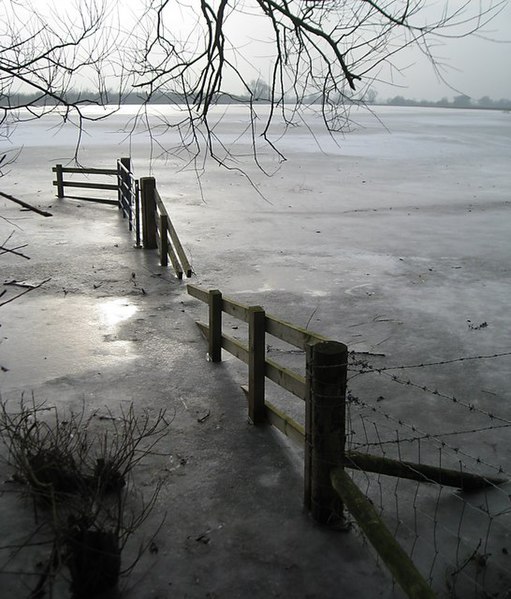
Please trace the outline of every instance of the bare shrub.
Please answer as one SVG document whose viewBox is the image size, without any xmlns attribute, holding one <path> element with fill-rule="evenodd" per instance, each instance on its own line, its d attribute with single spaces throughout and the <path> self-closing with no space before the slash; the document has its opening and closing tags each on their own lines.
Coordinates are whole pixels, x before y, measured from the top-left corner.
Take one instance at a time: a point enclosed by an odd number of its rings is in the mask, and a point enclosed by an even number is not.
<svg viewBox="0 0 511 599">
<path fill-rule="evenodd" d="M 95 413 L 87 417 L 83 409 L 78 413 L 70 412 L 64 420 L 55 407 L 48 407 L 33 400 L 29 403 L 22 401 L 18 411 L 10 412 L 5 402 L 0 404 L 0 436 L 7 449 L 8 461 L 14 469 L 13 479 L 22 485 L 23 492 L 33 500 L 38 533 L 44 532 L 52 538 L 50 556 L 33 592 L 32 597 L 41 596 L 46 587 L 51 587 L 58 573 L 64 575 L 63 566 L 68 569 L 72 596 L 76 599 L 95 596 L 116 589 L 121 574 L 130 572 L 140 556 L 127 568 L 121 569 L 121 554 L 130 536 L 141 526 L 152 510 L 161 487 L 158 483 L 149 500 L 138 502 L 138 507 L 133 508 L 135 490 L 130 478 L 131 471 L 141 460 L 155 452 L 157 444 L 168 434 L 168 424 L 164 411 L 159 411 L 153 419 L 147 412 L 137 416 L 132 405 L 117 418 L 110 413 L 102 417 Z"/>
</svg>

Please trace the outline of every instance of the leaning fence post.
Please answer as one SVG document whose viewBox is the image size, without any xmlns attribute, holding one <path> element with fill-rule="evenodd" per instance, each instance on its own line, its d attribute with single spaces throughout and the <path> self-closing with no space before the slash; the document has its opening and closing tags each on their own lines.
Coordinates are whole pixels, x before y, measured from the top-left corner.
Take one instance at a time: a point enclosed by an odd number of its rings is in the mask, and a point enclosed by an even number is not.
<svg viewBox="0 0 511 599">
<path fill-rule="evenodd" d="M 249 418 L 253 424 L 259 424 L 265 422 L 265 337 L 266 321 L 264 309 L 259 306 L 251 306 L 248 313 L 249 335 L 249 390 L 248 394 L 249 412 Z"/>
<path fill-rule="evenodd" d="M 154 177 L 145 177 L 140 179 L 142 223 L 142 235 L 143 245 L 145 249 L 157 249 L 156 207 L 156 200 L 155 196 L 156 184 Z"/>
<path fill-rule="evenodd" d="M 63 180 L 62 165 L 57 163 L 56 167 L 56 171 L 57 191 L 57 197 L 59 198 L 63 198 L 64 196 L 64 185 Z"/>
<path fill-rule="evenodd" d="M 305 459 L 305 494 L 304 505 L 318 523 L 334 526 L 344 525 L 343 504 L 331 483 L 330 474 L 333 468 L 342 467 L 344 461 L 346 426 L 345 408 L 348 352 L 346 345 L 333 341 L 324 341 L 307 346 L 306 444 Z"/>
<path fill-rule="evenodd" d="M 209 344 L 208 351 L 210 362 L 221 362 L 222 328 L 222 293 L 218 290 L 209 290 Z"/>
</svg>

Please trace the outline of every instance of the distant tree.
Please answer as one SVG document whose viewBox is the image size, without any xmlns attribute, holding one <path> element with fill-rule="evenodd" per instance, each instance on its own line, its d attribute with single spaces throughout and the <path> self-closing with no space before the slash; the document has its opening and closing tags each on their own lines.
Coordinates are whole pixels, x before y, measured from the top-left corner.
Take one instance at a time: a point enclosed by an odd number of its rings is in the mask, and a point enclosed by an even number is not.
<svg viewBox="0 0 511 599">
<path fill-rule="evenodd" d="M 397 106 L 412 106 L 417 104 L 417 102 L 416 101 L 412 99 L 408 99 L 400 95 L 399 95 L 392 98 L 388 99 L 387 103 L 390 105 Z"/>
<path fill-rule="evenodd" d="M 493 101 L 493 108 L 503 109 L 508 111 L 511 110 L 511 99 L 505 98 L 501 98 L 501 99 Z"/>
<path fill-rule="evenodd" d="M 271 95 L 272 91 L 271 86 L 261 79 L 259 79 L 250 81 L 249 87 L 251 94 L 251 98 L 256 101 L 262 100 L 267 101 L 271 100 Z"/>
<path fill-rule="evenodd" d="M 485 108 L 490 108 L 494 107 L 494 101 L 488 96 L 483 96 L 477 101 L 477 105 L 480 107 Z"/>
<path fill-rule="evenodd" d="M 458 108 L 470 108 L 472 105 L 472 101 L 470 97 L 466 95 L 459 95 L 455 96 L 452 102 L 452 106 Z"/>
<path fill-rule="evenodd" d="M 365 103 L 370 104 L 374 104 L 376 100 L 378 93 L 374 88 L 368 88 L 364 95 L 363 99 Z"/>
</svg>

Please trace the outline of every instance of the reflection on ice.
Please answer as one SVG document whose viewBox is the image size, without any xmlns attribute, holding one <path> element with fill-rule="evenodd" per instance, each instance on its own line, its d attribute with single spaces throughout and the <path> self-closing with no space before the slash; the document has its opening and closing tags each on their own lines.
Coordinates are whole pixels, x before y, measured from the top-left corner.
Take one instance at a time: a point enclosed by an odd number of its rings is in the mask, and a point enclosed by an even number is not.
<svg viewBox="0 0 511 599">
<path fill-rule="evenodd" d="M 130 303 L 124 298 L 117 298 L 103 302 L 99 307 L 100 317 L 103 323 L 108 326 L 114 326 L 130 318 L 138 311 L 138 307 Z"/>
</svg>

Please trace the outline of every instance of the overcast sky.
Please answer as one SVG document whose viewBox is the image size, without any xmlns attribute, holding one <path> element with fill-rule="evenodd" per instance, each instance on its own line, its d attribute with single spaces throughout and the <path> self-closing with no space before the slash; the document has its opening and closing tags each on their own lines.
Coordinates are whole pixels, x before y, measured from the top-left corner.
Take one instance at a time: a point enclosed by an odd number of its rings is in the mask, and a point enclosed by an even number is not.
<svg viewBox="0 0 511 599">
<path fill-rule="evenodd" d="M 455 89 L 476 99 L 486 95 L 494 99 L 511 98 L 511 2 L 508 2 L 503 11 L 478 34 L 462 39 L 445 40 L 445 46 L 436 48 L 436 54 L 445 62 L 444 76 Z M 382 97 L 398 95 L 419 99 L 437 99 L 443 96 L 452 97 L 456 92 L 440 81 L 426 59 L 415 51 L 404 50 L 399 59 L 402 65 L 410 64 L 409 68 L 404 71 L 402 79 L 398 81 L 405 89 L 382 85 L 376 86 Z M 474 4 L 479 4 L 476 0 L 472 0 Z"/>
<path fill-rule="evenodd" d="M 396 56 L 393 62 L 401 69 L 401 73 L 394 73 L 393 84 L 374 84 L 381 98 L 391 97 L 399 94 L 418 99 L 438 99 L 444 96 L 451 97 L 461 92 L 475 99 L 488 95 L 494 99 L 511 98 L 511 0 L 507 0 L 499 14 L 477 34 L 465 38 L 436 40 L 439 45 L 433 49 L 442 75 L 447 82 L 442 81 L 428 59 L 416 49 L 406 49 Z M 229 31 L 247 63 L 258 68 L 261 78 L 269 81 L 270 65 L 263 58 L 271 45 L 262 43 L 271 36 L 267 18 L 251 16 L 234 11 L 230 18 L 234 24 Z M 437 20 L 444 10 L 453 11 L 466 4 L 467 0 L 425 0 L 425 8 L 421 13 L 420 24 Z M 468 0 L 468 7 L 463 14 L 469 16 L 486 9 L 492 4 L 496 4 L 500 0 Z M 445 32 L 454 36 L 472 26 L 465 25 Z M 250 6 L 249 0 L 232 0 L 230 6 Z M 182 8 L 176 15 L 176 20 L 189 18 L 187 9 Z M 262 41 L 258 44 L 246 45 L 247 38 Z M 353 6 L 361 6 L 361 0 L 353 0 Z M 199 0 L 190 0 L 182 3 L 192 5 Z M 389 74 L 383 73 L 384 80 L 390 81 Z M 404 5 L 404 2 L 397 2 L 395 6 Z M 253 14 L 262 12 L 258 9 Z M 237 93 L 243 90 L 235 89 Z"/>
<path fill-rule="evenodd" d="M 388 73 L 382 75 L 387 83 L 375 83 L 374 86 L 381 98 L 403 95 L 410 98 L 434 100 L 445 96 L 452 97 L 460 92 L 476 99 L 488 95 L 494 99 L 511 98 L 511 0 L 508 0 L 493 20 L 477 33 L 460 39 L 438 39 L 434 51 L 444 82 L 426 57 L 416 48 L 405 49 L 393 58 L 393 63 L 401 69 L 400 73 L 394 71 L 392 83 Z M 438 18 L 440 10 L 447 8 L 453 11 L 467 0 L 432 0 L 425 3 L 427 7 L 423 12 L 426 20 Z M 490 6 L 490 0 L 470 0 L 472 15 Z M 253 19 L 250 24 L 244 24 L 240 18 L 237 22 L 242 29 L 246 28 L 252 37 L 257 37 L 257 21 Z M 445 32 L 451 36 L 459 33 L 463 27 Z M 268 79 L 268 73 L 263 67 L 260 74 L 264 79 Z"/>
<path fill-rule="evenodd" d="M 511 0 L 508 0 L 499 14 L 477 34 L 461 39 L 444 39 L 442 44 L 433 49 L 443 76 L 448 83 L 441 81 L 427 58 L 415 49 L 405 49 L 392 60 L 400 70 L 393 73 L 392 81 L 388 72 L 381 75 L 387 83 L 374 83 L 380 99 L 401 95 L 411 98 L 432 100 L 464 93 L 475 99 L 488 95 L 494 99 L 511 98 Z M 270 63 L 266 56 L 271 46 L 267 42 L 270 34 L 267 18 L 239 14 L 239 6 L 250 6 L 250 0 L 231 0 L 230 7 L 237 7 L 230 19 L 232 23 L 229 32 L 239 52 L 240 61 L 250 73 L 247 79 L 260 77 L 269 80 Z M 125 26 L 131 21 L 137 34 L 141 29 L 139 21 L 144 0 L 103 0 L 112 11 L 112 19 L 121 19 Z M 190 7 L 199 7 L 199 0 L 171 0 L 168 6 L 173 11 L 173 18 L 168 20 L 169 29 L 182 31 L 176 35 L 184 40 L 186 28 L 194 30 Z M 438 18 L 439 12 L 447 6 L 451 11 L 468 0 L 427 0 L 427 9 L 420 13 L 427 18 Z M 62 14 L 69 10 L 70 0 L 40 0 L 36 5 L 38 10 L 42 10 L 45 3 L 56 5 Z M 500 0 L 469 0 L 469 10 L 476 11 Z M 235 85 L 233 80 L 231 91 L 238 93 L 242 91 L 241 87 Z M 353 6 L 360 6 L 361 0 L 353 0 Z M 226 77 L 227 88 L 230 84 L 230 79 Z M 85 4 L 77 0 L 80 7 Z M 261 13 L 259 7 L 254 14 Z M 253 40 L 247 46 L 247 39 Z"/>
</svg>

